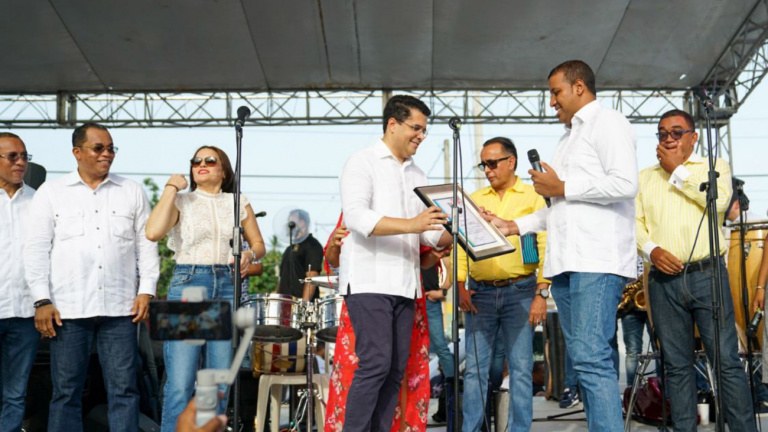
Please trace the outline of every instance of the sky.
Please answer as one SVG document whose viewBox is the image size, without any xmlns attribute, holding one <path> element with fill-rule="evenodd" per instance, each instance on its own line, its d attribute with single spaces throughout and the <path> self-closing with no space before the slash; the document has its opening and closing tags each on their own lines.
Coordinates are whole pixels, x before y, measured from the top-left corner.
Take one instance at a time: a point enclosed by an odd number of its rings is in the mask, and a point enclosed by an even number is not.
<svg viewBox="0 0 768 432">
<path fill-rule="evenodd" d="M 311 214 L 314 236 L 324 243 L 335 225 L 340 211 L 338 176 L 346 159 L 354 152 L 375 142 L 382 134 L 381 125 L 336 125 L 332 126 L 245 126 L 242 153 L 242 192 L 247 195 L 255 212 L 266 211 L 268 216 L 257 220 L 266 239 L 285 225 L 288 209 L 302 208 Z M 172 173 L 188 174 L 189 160 L 201 145 L 215 145 L 225 150 L 234 164 L 236 146 L 234 128 L 112 128 L 111 135 L 119 150 L 111 171 L 140 182 L 149 176 L 161 187 Z M 768 207 L 768 181 L 765 146 L 768 141 L 768 111 L 761 105 L 768 97 L 768 84 L 761 82 L 731 121 L 734 174 L 746 180 L 745 190 L 751 201 L 751 211 L 765 218 Z M 506 125 L 465 125 L 461 133 L 464 187 L 470 193 L 478 188 L 474 178 L 483 174 L 472 167 L 478 163 L 474 142 L 505 135 L 515 142 L 519 157 L 518 175 L 526 181 L 529 164 L 525 155 L 529 149 L 537 148 L 543 162 L 549 162 L 564 127 L 559 124 L 537 125 L 510 124 Z M 71 129 L 14 129 L 24 141 L 34 161 L 47 169 L 49 180 L 76 169 L 76 162 L 71 153 Z M 429 125 L 429 135 L 419 148 L 414 161 L 429 175 L 431 184 L 444 184 L 444 140 L 451 138 L 451 131 L 446 124 Z M 655 163 L 656 125 L 636 125 L 638 164 L 641 169 Z M 480 187 L 488 183 L 482 178 Z"/>
</svg>

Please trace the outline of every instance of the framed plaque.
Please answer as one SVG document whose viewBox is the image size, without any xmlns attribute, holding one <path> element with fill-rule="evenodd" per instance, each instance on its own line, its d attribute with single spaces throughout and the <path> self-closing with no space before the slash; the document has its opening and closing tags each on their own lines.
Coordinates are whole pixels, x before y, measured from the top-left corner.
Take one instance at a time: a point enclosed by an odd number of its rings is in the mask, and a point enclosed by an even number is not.
<svg viewBox="0 0 768 432">
<path fill-rule="evenodd" d="M 462 189 L 458 186 L 458 194 L 460 213 L 458 227 L 458 242 L 472 260 L 477 261 L 513 252 L 515 248 L 499 230 L 496 226 L 484 220 L 480 213 L 480 209 Z M 451 220 L 453 199 L 452 184 L 439 185 L 429 186 L 415 188 L 414 191 L 427 207 L 436 206 L 449 216 L 449 223 L 443 226 L 452 233 L 453 224 Z"/>
</svg>

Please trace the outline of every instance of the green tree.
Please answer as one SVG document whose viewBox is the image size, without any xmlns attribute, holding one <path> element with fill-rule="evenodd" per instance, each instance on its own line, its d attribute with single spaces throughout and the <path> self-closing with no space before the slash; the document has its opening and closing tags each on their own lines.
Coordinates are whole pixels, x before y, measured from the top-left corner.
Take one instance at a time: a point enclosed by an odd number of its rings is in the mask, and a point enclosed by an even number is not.
<svg viewBox="0 0 768 432">
<path fill-rule="evenodd" d="M 276 236 L 272 236 L 270 239 L 267 252 L 261 261 L 263 266 L 263 270 L 260 276 L 251 277 L 249 283 L 249 293 L 253 294 L 260 293 L 268 293 L 277 291 L 279 275 L 279 270 L 282 257 L 282 253 L 279 242 Z"/>
<path fill-rule="evenodd" d="M 167 236 L 158 242 L 158 250 L 160 257 L 160 276 L 157 288 L 157 298 L 165 298 L 167 295 L 175 264 L 173 257 L 173 252 L 167 246 L 168 237 Z M 159 186 L 150 178 L 145 178 L 143 182 L 146 187 L 150 192 L 150 202 L 152 209 L 156 205 L 159 199 Z"/>
</svg>

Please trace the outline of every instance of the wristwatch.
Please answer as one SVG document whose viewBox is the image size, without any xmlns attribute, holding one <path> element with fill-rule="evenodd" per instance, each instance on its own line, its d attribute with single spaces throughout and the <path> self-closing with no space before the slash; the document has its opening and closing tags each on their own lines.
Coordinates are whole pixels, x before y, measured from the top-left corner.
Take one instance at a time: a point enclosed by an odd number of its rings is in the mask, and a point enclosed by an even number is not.
<svg viewBox="0 0 768 432">
<path fill-rule="evenodd" d="M 549 289 L 543 288 L 545 289 L 538 290 L 536 294 L 540 296 L 545 299 L 549 298 L 550 296 L 550 294 Z"/>
</svg>

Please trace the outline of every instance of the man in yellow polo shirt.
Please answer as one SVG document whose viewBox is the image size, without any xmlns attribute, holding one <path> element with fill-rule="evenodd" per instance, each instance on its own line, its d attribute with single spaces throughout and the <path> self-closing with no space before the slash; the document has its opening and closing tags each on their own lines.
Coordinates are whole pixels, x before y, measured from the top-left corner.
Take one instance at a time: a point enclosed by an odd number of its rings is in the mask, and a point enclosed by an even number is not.
<svg viewBox="0 0 768 432">
<path fill-rule="evenodd" d="M 502 337 L 510 375 L 508 430 L 512 432 L 526 432 L 530 430 L 532 418 L 532 378 L 533 356 L 532 349 L 533 327 L 546 319 L 546 299 L 549 295 L 549 282 L 541 278 L 547 234 L 540 232 L 536 238 L 538 245 L 526 247 L 525 260 L 519 235 L 507 237 L 517 250 L 513 253 L 475 262 L 469 261 L 469 291 L 465 285 L 467 273 L 467 256 L 463 249 L 458 250 L 458 280 L 461 310 L 468 313 L 466 317 L 466 369 L 464 381 L 463 408 L 463 432 L 478 432 L 483 424 L 484 404 L 488 407 L 487 390 L 491 360 L 496 337 Z M 505 219 L 513 219 L 532 213 L 545 206 L 544 199 L 534 191 L 533 186 L 522 183 L 515 173 L 517 165 L 517 150 L 510 139 L 497 136 L 485 142 L 481 154 L 481 162 L 478 166 L 484 173 L 490 185 L 471 194 L 472 199 L 479 205 Z"/>
<path fill-rule="evenodd" d="M 640 188 L 636 198 L 637 247 L 652 265 L 649 277 L 649 302 L 655 329 L 661 345 L 675 431 L 696 431 L 697 416 L 696 401 L 697 390 L 694 377 L 694 322 L 698 328 L 709 359 L 714 359 L 714 334 L 712 318 L 711 276 L 715 265 L 720 267 L 722 284 L 723 314 L 720 329 L 721 372 L 722 382 L 721 396 L 730 432 L 755 431 L 754 415 L 746 378 L 739 359 L 734 321 L 734 309 L 723 255 L 728 246 L 719 229 L 720 257 L 711 261 L 709 251 L 708 222 L 704 222 L 697 238 L 697 230 L 706 206 L 706 192 L 700 190 L 700 185 L 708 179 L 708 161 L 693 153 L 698 136 L 693 118 L 685 111 L 673 110 L 662 115 L 658 127 L 659 142 L 656 151 L 659 163 L 639 172 Z M 716 162 L 718 199 L 716 205 L 721 226 L 731 195 L 731 172 L 727 162 L 718 158 Z"/>
</svg>

